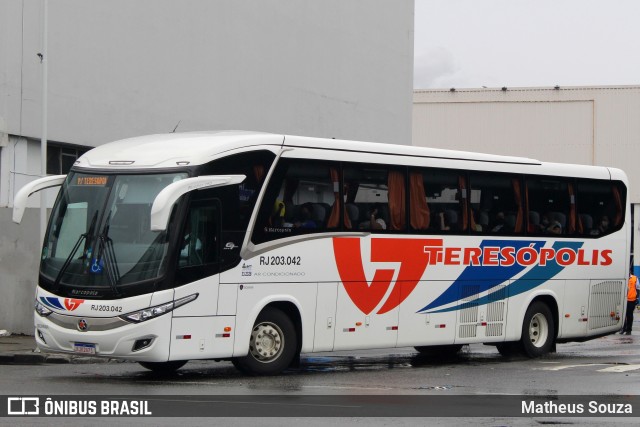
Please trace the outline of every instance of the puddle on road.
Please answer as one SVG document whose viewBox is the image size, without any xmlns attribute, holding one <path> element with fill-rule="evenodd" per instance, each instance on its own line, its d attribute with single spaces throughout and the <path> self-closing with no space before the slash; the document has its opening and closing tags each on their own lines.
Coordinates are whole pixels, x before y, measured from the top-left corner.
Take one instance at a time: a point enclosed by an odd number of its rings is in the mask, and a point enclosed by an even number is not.
<svg viewBox="0 0 640 427">
<path fill-rule="evenodd" d="M 412 389 L 421 390 L 425 390 L 444 391 L 449 390 L 455 387 L 451 385 L 440 385 L 438 386 L 425 386 L 415 387 Z"/>
<path fill-rule="evenodd" d="M 532 363 L 525 356 L 504 358 L 492 346 L 473 345 L 466 346 L 454 357 L 435 357 L 409 351 L 389 354 L 381 352 L 354 356 L 345 352 L 302 355 L 299 366 L 285 371 L 282 377 L 294 378 L 298 375 L 309 375 L 338 372 L 355 372 L 380 371 L 396 369 L 450 369 L 474 366 L 489 366 L 504 363 Z M 176 373 L 168 375 L 160 375 L 147 371 L 141 367 L 117 374 L 110 373 L 98 376 L 102 380 L 108 379 L 113 382 L 128 382 L 132 380 L 138 382 L 159 383 L 177 381 L 188 383 L 227 380 L 235 381 L 247 378 L 228 362 L 216 363 L 212 361 L 192 361 Z M 558 352 L 549 354 L 537 359 L 535 363 L 546 364 L 564 363 L 571 359 L 588 360 L 590 363 L 616 365 L 615 357 L 631 354 L 637 351 L 636 346 L 640 347 L 640 340 L 634 337 L 612 335 L 583 343 L 570 343 L 558 345 Z M 76 380 L 91 382 L 97 380 L 94 375 L 80 375 Z M 260 383 L 261 379 L 253 378 L 252 383 Z M 439 387 L 440 385 L 425 385 L 425 387 Z"/>
<path fill-rule="evenodd" d="M 462 352 L 458 355 L 453 357 L 441 358 L 413 353 L 364 357 L 342 356 L 310 357 L 302 357 L 299 367 L 294 370 L 298 372 L 327 372 L 348 371 L 401 369 L 418 368 L 440 368 L 444 366 L 458 366 L 468 364 L 472 365 L 499 362 L 505 360 L 499 355 Z"/>
</svg>

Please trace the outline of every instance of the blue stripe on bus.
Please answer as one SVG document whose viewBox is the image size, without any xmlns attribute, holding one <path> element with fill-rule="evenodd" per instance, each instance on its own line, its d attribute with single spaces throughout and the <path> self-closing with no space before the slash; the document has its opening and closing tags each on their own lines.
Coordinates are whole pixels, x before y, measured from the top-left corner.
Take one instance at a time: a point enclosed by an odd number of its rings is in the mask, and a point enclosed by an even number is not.
<svg viewBox="0 0 640 427">
<path fill-rule="evenodd" d="M 64 309 L 60 302 L 58 298 L 54 297 L 40 297 L 40 299 L 46 306 L 57 309 L 64 310 Z"/>
<path fill-rule="evenodd" d="M 560 266 L 554 259 L 548 261 L 546 266 L 536 265 L 530 270 L 510 285 L 490 293 L 482 298 L 476 299 L 471 302 L 459 303 L 455 306 L 444 309 L 428 312 L 431 313 L 439 313 L 459 310 L 471 306 L 476 306 L 493 302 L 524 293 L 540 285 L 554 277 L 566 267 Z M 436 308 L 459 300 L 461 296 L 461 288 L 464 283 L 473 280 L 482 280 L 481 275 L 477 275 L 471 280 L 465 273 L 470 267 L 468 267 L 452 285 L 438 298 L 417 312 L 423 313 L 430 309 Z M 576 250 L 582 246 L 584 242 L 555 242 L 552 247 L 557 251 L 563 248 L 568 248 Z M 511 278 L 515 274 L 497 283 L 495 280 L 485 282 L 480 284 L 479 290 L 475 295 L 487 290 L 500 283 Z M 489 267 L 472 267 L 476 269 L 496 268 L 494 265 Z M 515 246 L 516 241 L 508 243 Z M 537 244 L 541 242 L 536 242 L 536 248 L 539 249 Z M 466 298 L 474 295 L 465 295 Z M 522 270 L 521 267 L 518 272 Z M 464 282 L 462 279 L 464 275 Z"/>
</svg>

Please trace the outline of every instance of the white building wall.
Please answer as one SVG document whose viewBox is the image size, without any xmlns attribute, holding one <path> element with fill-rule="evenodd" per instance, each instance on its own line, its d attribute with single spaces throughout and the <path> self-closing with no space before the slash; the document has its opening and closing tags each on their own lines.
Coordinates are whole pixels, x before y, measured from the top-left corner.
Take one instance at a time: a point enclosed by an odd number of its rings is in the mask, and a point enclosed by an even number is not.
<svg viewBox="0 0 640 427">
<path fill-rule="evenodd" d="M 502 102 L 490 101 L 487 102 L 423 103 L 416 105 L 414 116 L 416 133 L 414 137 L 417 145 L 423 145 L 421 141 L 426 141 L 428 145 L 444 146 L 472 151 L 484 151 L 498 154 L 519 155 L 550 160 L 571 159 L 572 163 L 591 164 L 593 155 L 593 101 L 559 102 Z M 573 129 L 569 132 L 568 123 L 572 123 Z"/>
<path fill-rule="evenodd" d="M 411 142 L 414 0 L 336 0 L 310 1 L 288 0 L 181 1 L 167 0 L 57 0 L 48 2 L 48 139 L 55 142 L 92 146 L 139 135 L 177 131 L 236 129 L 404 144 Z M 0 329 L 32 333 L 32 300 L 40 251 L 38 223 L 27 221 L 18 227 L 10 223 L 12 200 L 18 189 L 40 173 L 39 140 L 42 134 L 42 65 L 37 54 L 42 52 L 43 1 L 31 0 L 0 0 L 0 230 L 0 291 L 21 295 L 12 301 L 0 299 Z M 24 263 L 14 263 L 16 239 L 25 245 L 21 253 L 35 254 Z M 39 207 L 39 197 L 34 197 L 29 206 Z M 54 195 L 48 197 L 48 207 L 53 204 Z"/>
</svg>

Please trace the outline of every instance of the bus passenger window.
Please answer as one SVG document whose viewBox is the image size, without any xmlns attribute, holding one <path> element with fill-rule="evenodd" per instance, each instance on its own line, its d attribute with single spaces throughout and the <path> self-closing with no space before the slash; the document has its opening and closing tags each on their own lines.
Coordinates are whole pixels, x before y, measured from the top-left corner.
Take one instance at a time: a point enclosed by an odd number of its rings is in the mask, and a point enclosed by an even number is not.
<svg viewBox="0 0 640 427">
<path fill-rule="evenodd" d="M 624 210 L 626 194 L 626 189 L 622 183 L 605 180 L 592 180 L 580 179 L 577 184 L 577 192 L 578 222 L 577 231 L 580 235 L 595 237 L 602 236 L 610 233 L 619 230 L 624 222 Z"/>
<path fill-rule="evenodd" d="M 569 235 L 575 233 L 577 221 L 577 217 L 575 213 L 575 196 L 573 192 L 573 183 L 568 180 L 542 177 L 536 177 L 526 179 L 526 187 L 529 212 L 528 216 L 529 222 L 527 227 L 529 234 L 538 235 Z"/>
<path fill-rule="evenodd" d="M 222 221 L 222 228 L 227 231 L 244 232 L 247 228 L 259 194 L 275 156 L 270 151 L 256 150 L 227 156 L 212 161 L 203 168 L 202 175 L 245 175 L 244 181 L 237 185 L 220 187 L 209 193 L 222 198 L 224 207 Z"/>
<path fill-rule="evenodd" d="M 339 174 L 339 165 L 321 161 L 314 161 L 295 159 L 281 159 L 268 185 L 260 210 L 252 239 L 253 243 L 261 243 L 302 234 L 316 233 L 337 228 L 339 224 L 341 206 L 339 188 L 340 179 Z"/>
<path fill-rule="evenodd" d="M 410 196 L 410 221 L 411 229 L 415 232 L 448 233 L 454 233 L 466 230 L 466 190 L 463 176 L 459 172 L 439 169 L 414 169 L 409 173 Z"/>
<path fill-rule="evenodd" d="M 520 234 L 524 229 L 524 209 L 523 205 L 520 178 L 512 175 L 501 174 L 475 173 L 470 175 L 471 190 L 470 194 L 471 216 L 472 225 L 471 229 L 472 233 L 505 235 Z"/>
<path fill-rule="evenodd" d="M 346 203 L 353 217 L 349 217 L 352 228 L 375 233 L 389 231 L 404 231 L 406 227 L 405 206 L 405 173 L 400 170 L 395 170 L 385 165 L 378 165 L 353 163 L 344 166 Z M 345 228 L 349 228 L 345 222 Z"/>
</svg>

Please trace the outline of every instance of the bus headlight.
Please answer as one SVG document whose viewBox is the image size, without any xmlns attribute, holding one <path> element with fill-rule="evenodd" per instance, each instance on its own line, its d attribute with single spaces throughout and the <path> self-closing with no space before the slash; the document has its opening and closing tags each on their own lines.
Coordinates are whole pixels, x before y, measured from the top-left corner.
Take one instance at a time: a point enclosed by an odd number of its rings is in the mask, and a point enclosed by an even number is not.
<svg viewBox="0 0 640 427">
<path fill-rule="evenodd" d="M 48 308 L 38 301 L 36 299 L 35 306 L 35 310 L 40 316 L 45 317 L 46 317 L 53 313 L 53 311 Z"/>
<path fill-rule="evenodd" d="M 144 309 L 121 316 L 119 317 L 126 321 L 134 323 L 139 323 L 162 315 L 170 312 L 177 308 L 195 300 L 200 294 L 196 293 L 171 302 Z"/>
</svg>

